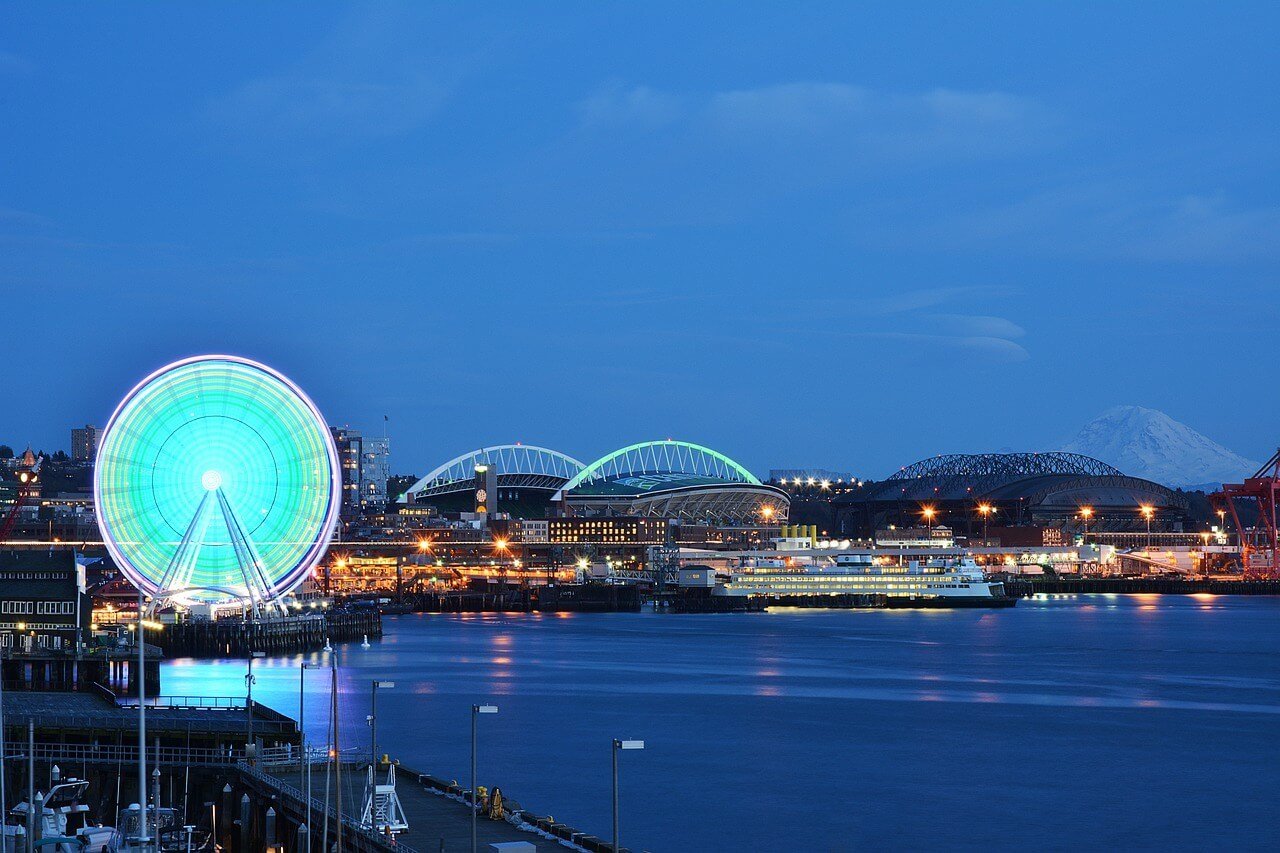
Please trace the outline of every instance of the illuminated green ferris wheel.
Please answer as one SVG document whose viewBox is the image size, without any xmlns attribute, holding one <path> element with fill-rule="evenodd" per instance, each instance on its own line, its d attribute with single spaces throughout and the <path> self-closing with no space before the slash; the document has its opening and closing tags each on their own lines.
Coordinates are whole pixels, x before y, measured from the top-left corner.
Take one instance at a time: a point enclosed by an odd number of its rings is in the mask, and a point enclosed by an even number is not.
<svg viewBox="0 0 1280 853">
<path fill-rule="evenodd" d="M 300 583 L 325 552 L 335 528 L 341 496 L 340 474 L 336 451 L 326 423 L 311 400 L 286 377 L 264 365 L 235 356 L 209 355 L 177 361 L 148 376 L 123 399 L 110 419 L 99 444 L 93 483 L 98 522 L 108 551 L 127 578 L 156 601 L 171 599 L 187 604 L 244 601 L 257 615 L 279 607 L 279 598 Z"/>
</svg>

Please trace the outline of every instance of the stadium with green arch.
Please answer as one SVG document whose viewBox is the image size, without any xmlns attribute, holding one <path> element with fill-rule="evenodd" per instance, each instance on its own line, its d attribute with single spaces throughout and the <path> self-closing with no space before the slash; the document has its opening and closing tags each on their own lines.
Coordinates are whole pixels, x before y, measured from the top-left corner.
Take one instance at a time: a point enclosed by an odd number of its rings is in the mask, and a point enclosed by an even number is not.
<svg viewBox="0 0 1280 853">
<path fill-rule="evenodd" d="M 786 521 L 790 498 L 784 490 L 761 482 L 755 475 L 725 454 L 691 442 L 668 439 L 627 445 L 587 464 L 546 448 L 515 444 L 493 446 L 459 455 L 416 482 L 400 500 L 407 505 L 432 505 L 444 512 L 466 510 L 471 504 L 477 467 L 484 466 L 497 471 L 497 495 L 492 511 L 523 519 L 556 515 L 580 517 L 649 517 L 715 525 L 745 525 Z"/>
</svg>

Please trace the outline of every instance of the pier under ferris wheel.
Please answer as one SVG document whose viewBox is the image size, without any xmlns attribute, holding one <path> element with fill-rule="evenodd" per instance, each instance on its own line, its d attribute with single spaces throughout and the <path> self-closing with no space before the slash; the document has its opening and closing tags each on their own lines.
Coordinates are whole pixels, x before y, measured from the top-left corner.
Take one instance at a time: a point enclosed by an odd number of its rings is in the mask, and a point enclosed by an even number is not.
<svg viewBox="0 0 1280 853">
<path fill-rule="evenodd" d="M 305 577 L 330 541 L 339 502 L 336 452 L 323 418 L 300 389 L 269 367 L 231 356 L 204 356 L 171 364 L 145 379 L 121 402 L 100 443 L 94 484 L 104 542 L 120 570 L 152 600 L 152 609 L 168 600 L 185 604 L 242 602 L 256 617 L 283 610 L 279 600 Z"/>
</svg>

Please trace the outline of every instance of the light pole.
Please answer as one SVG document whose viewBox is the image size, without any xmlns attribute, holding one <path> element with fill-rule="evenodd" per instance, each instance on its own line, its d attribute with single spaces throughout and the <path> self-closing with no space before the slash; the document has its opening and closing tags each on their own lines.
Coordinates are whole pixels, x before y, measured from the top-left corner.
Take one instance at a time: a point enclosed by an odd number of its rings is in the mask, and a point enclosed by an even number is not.
<svg viewBox="0 0 1280 853">
<path fill-rule="evenodd" d="M 252 685 L 256 682 L 256 678 L 253 674 L 253 660 L 265 657 L 265 652 L 255 651 L 250 653 L 247 664 L 247 672 L 245 679 L 247 690 L 247 697 L 246 701 L 248 722 L 247 723 L 248 736 L 247 749 L 247 757 L 252 765 L 256 759 L 256 749 L 254 749 L 254 743 Z"/>
<path fill-rule="evenodd" d="M 376 719 L 376 696 L 379 688 L 390 689 L 395 687 L 395 681 L 371 680 L 371 712 L 368 719 L 371 730 L 371 766 L 376 772 L 377 760 Z"/>
<path fill-rule="evenodd" d="M 613 816 L 612 835 L 612 850 L 616 853 L 619 849 L 619 798 L 618 775 L 618 755 L 621 750 L 643 750 L 646 743 L 642 740 L 624 740 L 615 738 L 612 742 L 612 812 Z"/>
<path fill-rule="evenodd" d="M 477 818 L 478 808 L 477 785 L 477 722 L 480 714 L 495 714 L 499 711 L 497 705 L 485 705 L 473 704 L 472 709 L 471 732 L 471 787 L 471 853 L 477 853 Z"/>
<path fill-rule="evenodd" d="M 311 785 L 310 762 L 307 753 L 307 741 L 305 725 L 305 675 L 309 663 L 303 662 L 300 669 L 299 690 L 299 727 L 301 735 L 300 752 L 300 770 L 304 780 L 305 798 L 304 813 L 305 817 L 303 822 L 308 828 L 302 853 L 310 853 L 310 829 L 312 825 L 311 800 Z"/>
<path fill-rule="evenodd" d="M 979 505 L 978 510 L 982 517 L 983 521 L 983 544 L 985 548 L 988 543 L 988 522 L 990 514 L 994 511 L 994 507 L 986 503 Z"/>
<path fill-rule="evenodd" d="M 1088 544 L 1087 540 L 1089 532 L 1089 523 L 1094 513 L 1094 508 L 1086 506 L 1080 509 L 1080 517 L 1083 522 L 1083 544 Z"/>
<path fill-rule="evenodd" d="M 1154 506 L 1144 504 L 1140 506 L 1140 511 L 1144 518 L 1146 523 L 1147 543 L 1147 550 L 1150 551 L 1152 544 L 1151 522 L 1155 512 Z"/>
<path fill-rule="evenodd" d="M 927 529 L 930 531 L 932 530 L 933 521 L 938 511 L 933 506 L 927 506 L 922 509 L 921 514 L 925 521 Z"/>
<path fill-rule="evenodd" d="M 4 675 L 3 664 L 4 660 L 3 647 L 0 647 L 0 813 L 7 814 L 6 770 L 5 739 L 5 730 L 3 712 L 3 681 Z"/>
</svg>

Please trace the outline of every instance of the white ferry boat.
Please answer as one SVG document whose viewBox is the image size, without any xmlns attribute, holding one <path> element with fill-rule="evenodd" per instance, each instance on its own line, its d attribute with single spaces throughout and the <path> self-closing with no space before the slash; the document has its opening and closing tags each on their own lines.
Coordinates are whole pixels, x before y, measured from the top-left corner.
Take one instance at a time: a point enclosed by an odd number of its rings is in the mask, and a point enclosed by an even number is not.
<svg viewBox="0 0 1280 853">
<path fill-rule="evenodd" d="M 785 600 L 792 596 L 884 595 L 888 607 L 999 607 L 1015 605 L 1016 599 L 1006 594 L 1002 583 L 986 580 L 981 569 L 971 558 L 945 563 L 911 561 L 905 565 L 876 565 L 870 554 L 844 554 L 836 556 L 834 564 L 803 567 L 779 568 L 758 566 L 733 572 L 717 591 L 720 595 L 763 596 Z"/>
</svg>

